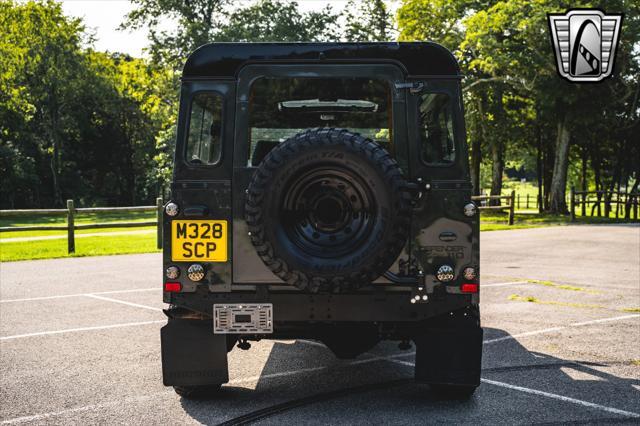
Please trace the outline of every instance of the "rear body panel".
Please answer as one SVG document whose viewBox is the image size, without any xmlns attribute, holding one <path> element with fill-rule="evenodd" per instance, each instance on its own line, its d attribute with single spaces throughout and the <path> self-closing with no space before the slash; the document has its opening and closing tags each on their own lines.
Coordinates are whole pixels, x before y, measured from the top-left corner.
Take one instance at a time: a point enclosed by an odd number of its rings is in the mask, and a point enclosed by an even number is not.
<svg viewBox="0 0 640 426">
<path fill-rule="evenodd" d="M 478 304 L 478 294 L 460 294 L 463 267 L 479 265 L 478 217 L 464 217 L 463 208 L 470 200 L 471 193 L 458 67 L 450 53 L 434 43 L 384 43 L 380 44 L 268 44 L 246 45 L 227 44 L 211 45 L 199 49 L 187 61 L 183 79 L 171 200 L 181 207 L 175 219 L 165 215 L 163 269 L 174 264 L 182 271 L 177 279 L 163 280 L 182 283 L 182 293 L 164 292 L 164 302 L 211 317 L 214 303 L 272 303 L 274 312 L 274 336 L 311 333 L 314 326 L 325 324 L 378 322 L 399 331 L 385 335 L 398 337 L 427 319 Z M 367 76 L 388 81 L 392 91 L 394 156 L 410 181 L 417 185 L 418 191 L 411 219 L 411 237 L 390 272 L 402 276 L 422 276 L 429 300 L 414 304 L 409 303 L 416 285 L 398 284 L 383 277 L 351 294 L 307 294 L 283 282 L 268 269 L 258 257 L 249 239 L 243 211 L 245 191 L 256 167 L 248 164 L 248 120 L 251 84 L 260 76 L 326 78 L 348 76 Z M 457 151 L 455 160 L 451 165 L 434 167 L 420 161 L 417 125 L 418 115 L 417 96 L 401 86 L 408 83 L 421 83 L 425 92 L 446 93 L 453 101 L 453 122 Z M 196 284 L 186 276 L 187 267 L 198 260 L 176 262 L 171 260 L 171 219 L 228 220 L 227 262 L 206 262 L 204 279 Z M 214 166 L 188 164 L 185 157 L 190 107 L 194 95 L 203 91 L 219 93 L 223 98 L 222 149 L 220 161 Z M 455 270 L 455 279 L 445 285 L 436 280 L 436 271 L 442 264 L 451 264 Z"/>
</svg>

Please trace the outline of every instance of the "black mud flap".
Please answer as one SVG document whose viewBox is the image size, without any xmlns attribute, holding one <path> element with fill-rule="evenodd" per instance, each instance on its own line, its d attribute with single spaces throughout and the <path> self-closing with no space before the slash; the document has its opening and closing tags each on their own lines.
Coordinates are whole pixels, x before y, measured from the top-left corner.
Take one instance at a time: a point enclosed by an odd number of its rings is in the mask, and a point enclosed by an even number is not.
<svg viewBox="0 0 640 426">
<path fill-rule="evenodd" d="M 434 329 L 415 339 L 416 347 L 415 378 L 417 382 L 432 384 L 441 384 L 475 386 L 480 385 L 483 331 L 481 327 L 462 327 L 458 328 Z"/>
<path fill-rule="evenodd" d="M 227 347 L 226 335 L 219 335 L 213 334 L 213 326 L 211 322 L 179 319 L 169 319 L 168 323 L 161 330 L 161 345 L 163 382 L 165 386 L 187 386 L 214 385 L 228 382 Z"/>
</svg>

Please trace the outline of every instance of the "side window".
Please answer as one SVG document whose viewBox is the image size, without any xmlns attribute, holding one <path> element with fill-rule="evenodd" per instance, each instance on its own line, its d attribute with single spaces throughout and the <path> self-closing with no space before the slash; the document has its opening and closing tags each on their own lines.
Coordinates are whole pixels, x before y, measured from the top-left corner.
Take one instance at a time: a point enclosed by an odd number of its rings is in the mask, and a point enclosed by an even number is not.
<svg viewBox="0 0 640 426">
<path fill-rule="evenodd" d="M 455 160 L 455 141 L 453 133 L 453 122 L 451 101 L 449 95 L 442 93 L 427 93 L 420 96 L 418 103 L 419 127 L 419 132 L 421 140 L 420 154 L 423 162 L 434 165 L 447 165 L 452 164 Z"/>
<path fill-rule="evenodd" d="M 191 110 L 189 120 L 188 135 L 186 151 L 186 161 L 190 164 L 215 164 L 220 160 L 221 154 L 222 106 L 223 99 L 219 94 L 210 92 L 202 92 L 196 94 L 192 100 Z"/>
</svg>

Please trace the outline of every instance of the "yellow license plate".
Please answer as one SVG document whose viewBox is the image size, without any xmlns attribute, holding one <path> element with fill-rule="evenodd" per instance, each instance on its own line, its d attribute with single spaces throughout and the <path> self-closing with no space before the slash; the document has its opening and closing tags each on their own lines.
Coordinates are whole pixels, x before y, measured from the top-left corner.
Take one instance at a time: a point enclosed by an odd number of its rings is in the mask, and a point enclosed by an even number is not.
<svg viewBox="0 0 640 426">
<path fill-rule="evenodd" d="M 196 261 L 227 262 L 227 221 L 223 220 L 173 220 L 172 225 L 172 261 Z"/>
</svg>

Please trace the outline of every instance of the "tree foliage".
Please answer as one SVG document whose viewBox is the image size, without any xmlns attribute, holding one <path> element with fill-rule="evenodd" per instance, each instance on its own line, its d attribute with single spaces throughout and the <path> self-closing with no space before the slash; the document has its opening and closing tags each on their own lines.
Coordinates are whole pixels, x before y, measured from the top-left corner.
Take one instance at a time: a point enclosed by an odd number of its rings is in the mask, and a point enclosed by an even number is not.
<svg viewBox="0 0 640 426">
<path fill-rule="evenodd" d="M 82 48 L 84 29 L 80 21 L 64 16 L 59 4 L 50 1 L 41 3 L 29 2 L 22 4 L 3 0 L 0 4 L 0 21 L 5 30 L 0 35 L 0 85 L 3 89 L 0 100 L 1 202 L 3 207 L 48 206 L 61 206 L 65 198 L 72 197 L 85 203 L 133 204 L 148 200 L 155 195 L 157 185 L 149 172 L 155 153 L 155 135 L 166 123 L 170 116 L 164 87 L 171 79 L 170 73 L 151 67 L 142 60 L 118 55 L 109 55 Z"/>
<path fill-rule="evenodd" d="M 61 206 L 65 198 L 74 198 L 82 204 L 116 205 L 147 203 L 162 193 L 171 176 L 179 77 L 185 57 L 200 45 L 214 41 L 346 41 L 433 40 L 452 50 L 458 59 L 463 72 L 463 92 L 475 190 L 490 186 L 493 194 L 500 194 L 504 172 L 537 177 L 545 206 L 553 212 L 565 212 L 565 191 L 569 185 L 598 190 L 637 190 L 640 176 L 640 144 L 636 143 L 640 132 L 640 3 L 626 0 L 564 2 L 555 0 L 403 0 L 395 14 L 385 0 L 351 0 L 342 11 L 327 7 L 314 12 L 303 12 L 295 1 L 261 0 L 241 4 L 228 0 L 132 0 L 135 7 L 122 24 L 126 28 L 147 28 L 150 42 L 148 60 L 95 51 L 80 19 L 65 17 L 59 4 L 52 0 L 34 1 L 0 0 L 0 139 L 0 202 L 3 208 Z M 576 85 L 558 77 L 548 31 L 547 12 L 562 12 L 571 7 L 598 7 L 610 12 L 625 12 L 613 77 L 599 84 Z"/>
</svg>

